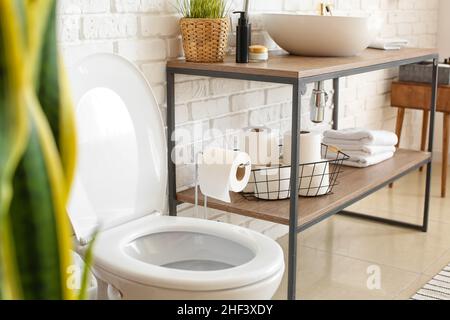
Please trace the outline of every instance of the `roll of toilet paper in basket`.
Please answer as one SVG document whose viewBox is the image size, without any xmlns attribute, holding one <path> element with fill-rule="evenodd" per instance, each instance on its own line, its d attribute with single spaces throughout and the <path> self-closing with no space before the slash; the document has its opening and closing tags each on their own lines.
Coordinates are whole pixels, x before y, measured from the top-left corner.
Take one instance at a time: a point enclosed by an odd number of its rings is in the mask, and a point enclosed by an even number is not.
<svg viewBox="0 0 450 320">
<path fill-rule="evenodd" d="M 248 194 L 254 194 L 255 190 L 256 173 L 261 169 L 265 169 L 268 167 L 266 166 L 258 166 L 252 165 L 252 170 L 250 176 L 249 181 L 247 185 L 243 191 L 243 193 Z"/>
<path fill-rule="evenodd" d="M 257 166 L 278 165 L 280 157 L 279 142 L 279 135 L 270 129 L 265 127 L 251 127 L 244 129 L 241 135 L 241 151 L 248 153 L 250 156 L 253 166 Z"/>
<path fill-rule="evenodd" d="M 313 197 L 320 196 L 328 194 L 330 187 L 330 171 L 329 162 L 326 160 L 321 160 L 315 164 L 309 165 L 300 165 L 300 186 L 299 195 L 303 197 Z"/>
<path fill-rule="evenodd" d="M 306 132 L 301 132 L 299 137 L 300 149 L 300 159 L 299 163 L 302 164 L 317 162 L 321 161 L 322 157 L 322 136 L 320 133 Z M 292 133 L 289 131 L 284 134 L 283 153 L 283 164 L 287 165 L 291 164 L 292 149 L 291 145 L 292 137 Z"/>
<path fill-rule="evenodd" d="M 249 155 L 244 152 L 239 152 L 217 148 L 213 148 L 205 151 L 199 158 L 198 171 L 199 185 L 202 193 L 209 197 L 230 203 L 231 200 L 229 192 L 241 192 L 248 184 L 251 172 L 251 160 Z"/>
<path fill-rule="evenodd" d="M 275 167 L 259 169 L 253 172 L 255 182 L 254 183 L 254 193 L 255 197 L 260 199 L 267 200 L 279 200 L 286 199 L 290 197 L 290 185 L 291 167 L 287 166 L 288 167 Z"/>
</svg>

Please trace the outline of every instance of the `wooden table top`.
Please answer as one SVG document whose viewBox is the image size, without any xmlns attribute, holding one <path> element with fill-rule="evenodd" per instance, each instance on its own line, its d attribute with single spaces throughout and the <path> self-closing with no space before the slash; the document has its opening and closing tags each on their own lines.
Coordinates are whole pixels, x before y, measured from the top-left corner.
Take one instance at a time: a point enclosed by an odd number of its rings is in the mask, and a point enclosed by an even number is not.
<svg viewBox="0 0 450 320">
<path fill-rule="evenodd" d="M 271 55 L 269 61 L 259 63 L 237 64 L 234 56 L 227 56 L 223 63 L 194 63 L 183 60 L 172 60 L 167 63 L 167 67 L 173 69 L 198 70 L 216 72 L 226 72 L 238 74 L 257 75 L 274 76 L 288 78 L 305 78 L 338 72 L 343 72 L 351 70 L 379 65 L 392 62 L 397 62 L 414 59 L 423 58 L 422 60 L 426 60 L 434 58 L 438 56 L 438 49 L 433 49 L 406 48 L 393 51 L 387 51 L 372 49 L 366 49 L 361 55 L 353 57 L 305 57 L 276 53 Z"/>
</svg>

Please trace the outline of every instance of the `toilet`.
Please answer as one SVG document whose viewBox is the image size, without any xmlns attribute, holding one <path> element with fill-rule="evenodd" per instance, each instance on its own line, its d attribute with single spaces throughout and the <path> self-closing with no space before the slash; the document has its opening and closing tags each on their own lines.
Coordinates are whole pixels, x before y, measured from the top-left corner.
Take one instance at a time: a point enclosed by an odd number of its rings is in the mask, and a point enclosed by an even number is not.
<svg viewBox="0 0 450 320">
<path fill-rule="evenodd" d="M 99 298 L 144 300 L 149 299 L 176 299 L 225 300 L 246 299 L 255 300 L 272 298 L 280 284 L 285 268 L 282 248 L 276 242 L 261 234 L 244 228 L 227 224 L 199 219 L 165 216 L 167 179 L 167 147 L 162 117 L 152 90 L 142 74 L 134 65 L 123 58 L 110 54 L 96 54 L 83 59 L 70 69 L 70 77 L 75 104 L 78 135 L 78 159 L 76 173 L 68 207 L 68 212 L 76 235 L 81 255 L 92 242 L 92 234 L 98 232 L 94 245 L 93 271 L 99 282 Z"/>
</svg>

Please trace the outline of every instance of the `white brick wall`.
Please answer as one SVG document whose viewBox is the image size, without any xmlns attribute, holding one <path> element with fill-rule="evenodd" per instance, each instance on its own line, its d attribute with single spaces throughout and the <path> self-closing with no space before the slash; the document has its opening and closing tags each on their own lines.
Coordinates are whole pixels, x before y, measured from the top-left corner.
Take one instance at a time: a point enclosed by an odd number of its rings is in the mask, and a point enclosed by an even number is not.
<svg viewBox="0 0 450 320">
<path fill-rule="evenodd" d="M 95 52 L 108 52 L 122 55 L 134 62 L 140 67 L 151 84 L 165 114 L 165 60 L 182 55 L 177 13 L 169 0 L 59 0 L 59 38 L 62 50 L 68 64 Z M 265 125 L 284 130 L 289 128 L 291 88 L 283 86 L 252 82 L 236 81 L 185 76 L 177 76 L 177 126 L 192 133 L 189 150 L 199 150 L 202 136 L 200 128 L 237 129 L 250 125 Z M 438 18 L 438 0 L 333 0 L 337 14 L 373 14 L 383 19 L 384 25 L 381 35 L 388 37 L 400 36 L 409 39 L 413 46 L 430 47 L 436 46 Z M 390 83 L 397 75 L 397 70 L 386 70 L 342 79 L 342 109 L 340 123 L 344 126 L 363 126 L 393 130 L 396 112 L 389 104 Z M 262 28 L 258 12 L 267 11 L 287 11 L 307 13 L 316 13 L 320 0 L 253 0 L 252 5 L 252 21 L 254 29 L 254 42 L 265 42 L 270 48 L 274 46 Z M 285 228 L 261 221 L 210 211 L 209 218 L 251 228 L 276 238 L 287 232 Z M 419 147 L 420 113 L 408 112 L 403 142 L 405 146 Z M 188 165 L 178 167 L 178 187 L 184 188 L 193 182 L 193 167 Z M 303 115 L 306 130 L 312 126 L 306 109 Z M 234 8 L 241 8 L 243 0 L 234 0 Z M 185 215 L 192 215 L 192 211 L 185 211 Z M 302 102 L 309 103 L 307 95 Z M 327 119 L 331 118 L 331 112 L 327 112 Z"/>
</svg>

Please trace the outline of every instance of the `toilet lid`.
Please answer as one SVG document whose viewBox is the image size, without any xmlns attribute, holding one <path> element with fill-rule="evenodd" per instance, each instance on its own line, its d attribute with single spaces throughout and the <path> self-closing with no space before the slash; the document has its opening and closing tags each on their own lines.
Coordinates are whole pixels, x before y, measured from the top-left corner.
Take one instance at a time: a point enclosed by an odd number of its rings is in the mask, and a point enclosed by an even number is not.
<svg viewBox="0 0 450 320">
<path fill-rule="evenodd" d="M 77 167 L 68 207 L 69 215 L 78 240 L 87 242 L 95 229 L 104 230 L 141 217 L 156 211 L 162 211 L 164 207 L 167 177 L 167 150 L 163 123 L 160 111 L 152 90 L 141 72 L 134 65 L 123 58 L 110 54 L 96 54 L 82 60 L 69 70 L 75 106 L 78 146 Z"/>
</svg>

